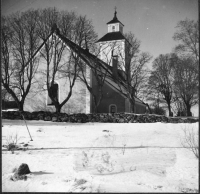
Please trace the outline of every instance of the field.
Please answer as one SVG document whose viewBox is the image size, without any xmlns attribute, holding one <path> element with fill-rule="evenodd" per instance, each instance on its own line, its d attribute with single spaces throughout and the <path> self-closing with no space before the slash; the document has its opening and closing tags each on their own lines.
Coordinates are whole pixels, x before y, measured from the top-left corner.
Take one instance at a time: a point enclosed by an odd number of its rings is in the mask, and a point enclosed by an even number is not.
<svg viewBox="0 0 200 194">
<path fill-rule="evenodd" d="M 7 192 L 108 192 L 186 192 L 193 192 L 198 190 L 198 183 L 199 171 L 198 160 L 190 150 L 182 147 L 181 140 L 184 137 L 183 128 L 198 130 L 198 123 L 189 124 L 183 123 L 179 124 L 165 123 L 130 123 L 125 124 L 103 123 L 87 123 L 83 124 L 55 123 L 46 121 L 28 121 L 28 127 L 33 140 L 31 141 L 25 125 L 23 121 L 14 121 L 4 120 L 2 130 L 2 145 L 5 145 L 7 140 L 12 136 L 17 135 L 18 140 L 17 144 L 24 149 L 11 152 L 2 147 L 2 191 Z M 27 180 L 11 181 L 10 178 L 14 168 L 19 166 L 21 163 L 25 163 L 29 166 L 31 173 L 27 175 Z"/>
</svg>

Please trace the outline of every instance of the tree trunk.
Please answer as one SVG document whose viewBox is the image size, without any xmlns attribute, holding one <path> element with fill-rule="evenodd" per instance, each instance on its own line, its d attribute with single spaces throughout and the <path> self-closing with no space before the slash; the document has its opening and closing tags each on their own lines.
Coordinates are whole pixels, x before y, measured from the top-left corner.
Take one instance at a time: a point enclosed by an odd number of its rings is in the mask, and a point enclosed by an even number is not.
<svg viewBox="0 0 200 194">
<path fill-rule="evenodd" d="M 24 111 L 24 101 L 19 101 L 21 102 L 17 103 L 19 108 L 19 111 Z"/>
<path fill-rule="evenodd" d="M 61 112 L 61 108 L 63 108 L 59 105 L 55 105 L 56 111 L 56 113 L 60 113 Z"/>
<path fill-rule="evenodd" d="M 99 94 L 98 103 L 97 101 L 95 106 L 96 108 L 96 114 L 98 109 L 98 108 L 101 102 L 103 97 L 102 92 Z"/>
<path fill-rule="evenodd" d="M 188 102 L 186 105 L 187 112 L 187 116 L 192 116 L 192 114 L 190 110 L 191 110 L 191 106 Z"/>
<path fill-rule="evenodd" d="M 97 113 L 97 107 L 94 102 L 94 113 Z"/>
<path fill-rule="evenodd" d="M 92 93 L 93 100 L 93 104 L 94 108 L 93 109 L 93 113 L 97 113 L 98 106 L 97 105 L 97 99 L 95 95 L 93 94 Z"/>
<path fill-rule="evenodd" d="M 135 106 L 133 102 L 131 105 L 132 113 L 135 113 Z"/>
<path fill-rule="evenodd" d="M 152 114 L 151 108 L 150 108 L 148 103 L 145 104 L 147 105 L 149 112 L 149 114 Z"/>
<path fill-rule="evenodd" d="M 129 97 L 129 101 L 131 105 L 131 113 L 135 113 L 135 100 L 134 100 L 130 98 Z"/>
<path fill-rule="evenodd" d="M 169 116 L 173 117 L 171 116 L 173 116 L 173 112 L 172 114 L 171 109 L 170 102 L 167 102 L 169 114 Z"/>
</svg>

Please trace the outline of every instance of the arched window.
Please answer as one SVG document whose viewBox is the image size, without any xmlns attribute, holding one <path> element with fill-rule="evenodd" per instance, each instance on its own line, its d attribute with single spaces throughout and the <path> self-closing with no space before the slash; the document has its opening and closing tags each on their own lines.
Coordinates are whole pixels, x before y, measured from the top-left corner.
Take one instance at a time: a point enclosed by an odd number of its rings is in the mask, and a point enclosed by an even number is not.
<svg viewBox="0 0 200 194">
<path fill-rule="evenodd" d="M 112 113 L 116 113 L 117 111 L 117 106 L 115 104 L 111 104 L 110 106 L 109 104 L 109 112 Z"/>
<path fill-rule="evenodd" d="M 59 100 L 59 87 L 58 83 L 54 82 L 55 83 L 51 86 L 50 87 L 50 91 L 49 91 L 52 95 L 55 100 Z M 47 92 L 47 105 L 50 106 L 54 105 L 52 100 L 51 99 L 48 94 L 48 90 Z"/>
<path fill-rule="evenodd" d="M 115 26 L 112 26 L 112 30 L 114 33 L 115 29 Z"/>
</svg>

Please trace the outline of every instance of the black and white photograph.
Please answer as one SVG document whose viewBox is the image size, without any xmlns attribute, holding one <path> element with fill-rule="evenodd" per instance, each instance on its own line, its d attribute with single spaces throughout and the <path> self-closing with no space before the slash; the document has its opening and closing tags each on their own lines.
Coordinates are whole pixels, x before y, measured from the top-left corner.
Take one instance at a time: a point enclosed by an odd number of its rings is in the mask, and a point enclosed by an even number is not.
<svg viewBox="0 0 200 194">
<path fill-rule="evenodd" d="M 199 0 L 1 0 L 1 102 L 2 192 L 39 192 L 92 193 L 199 193 Z"/>
</svg>

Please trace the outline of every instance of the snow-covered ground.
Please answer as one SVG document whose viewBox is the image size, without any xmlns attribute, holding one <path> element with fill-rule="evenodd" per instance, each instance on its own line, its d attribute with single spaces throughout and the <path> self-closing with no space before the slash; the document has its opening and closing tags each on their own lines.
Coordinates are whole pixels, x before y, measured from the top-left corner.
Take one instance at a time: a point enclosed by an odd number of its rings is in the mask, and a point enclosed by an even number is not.
<svg viewBox="0 0 200 194">
<path fill-rule="evenodd" d="M 4 145 L 9 136 L 17 134 L 19 138 L 18 144 L 22 146 L 28 142 L 27 151 L 20 150 L 13 153 L 2 148 L 2 190 L 14 192 L 181 192 L 185 191 L 189 192 L 198 188 L 198 161 L 192 152 L 182 147 L 181 143 L 181 139 L 184 135 L 183 128 L 198 130 L 198 123 L 188 124 L 145 123 L 119 124 L 110 123 L 62 124 L 57 124 L 43 121 L 38 124 L 28 125 L 33 141 L 31 141 L 26 127 L 21 120 L 22 125 L 16 124 L 3 124 L 2 131 L 2 142 Z M 22 180 L 14 182 L 9 179 L 12 174 L 13 169 L 23 163 L 27 163 L 31 171 L 26 181 Z"/>
</svg>

